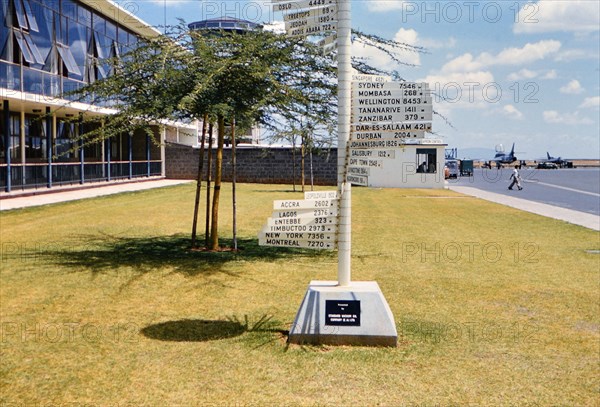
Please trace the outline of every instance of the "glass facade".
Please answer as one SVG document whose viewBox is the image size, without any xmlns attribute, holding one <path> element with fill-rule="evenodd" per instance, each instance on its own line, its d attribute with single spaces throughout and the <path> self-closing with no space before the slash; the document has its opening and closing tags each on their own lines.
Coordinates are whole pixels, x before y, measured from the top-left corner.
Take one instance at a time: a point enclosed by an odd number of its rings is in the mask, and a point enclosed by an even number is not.
<svg viewBox="0 0 600 407">
<path fill-rule="evenodd" d="M 24 0 L 1 0 L 2 22 L 0 26 L 0 86 L 9 89 L 55 97 L 83 85 L 105 77 L 111 73 L 109 59 L 124 54 L 137 43 L 137 36 L 132 32 L 99 14 L 82 4 L 70 0 L 52 1 Z"/>
<path fill-rule="evenodd" d="M 33 187 L 141 176 L 162 175 L 161 149 L 148 142 L 145 135 L 123 136 L 80 146 L 80 136 L 91 129 L 90 124 L 83 125 L 59 109 L 47 118 L 42 112 L 49 107 L 43 102 L 52 98 L 70 98 L 65 93 L 111 75 L 110 59 L 122 57 L 139 43 L 139 35 L 77 0 L 0 0 L 0 87 L 10 100 L 11 91 L 22 92 L 31 96 L 22 96 L 29 106 L 24 109 L 21 104 L 4 101 L 0 108 L 0 188 L 10 192 L 11 187 Z"/>
</svg>

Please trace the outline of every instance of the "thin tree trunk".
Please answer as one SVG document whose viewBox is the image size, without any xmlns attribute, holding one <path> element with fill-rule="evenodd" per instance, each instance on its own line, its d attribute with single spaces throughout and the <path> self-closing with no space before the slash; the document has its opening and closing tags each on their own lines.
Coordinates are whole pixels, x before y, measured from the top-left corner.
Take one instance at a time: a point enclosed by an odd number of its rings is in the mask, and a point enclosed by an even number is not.
<svg viewBox="0 0 600 407">
<path fill-rule="evenodd" d="M 296 166 L 295 168 L 296 160 L 296 140 L 295 136 L 292 136 L 292 165 L 293 187 L 293 191 L 296 192 Z"/>
<path fill-rule="evenodd" d="M 314 182 L 313 163 L 313 159 L 312 146 L 309 150 L 309 159 L 310 175 L 311 191 L 315 190 L 314 189 Z"/>
<path fill-rule="evenodd" d="M 305 192 L 305 148 L 304 137 L 302 137 L 301 142 L 301 182 L 302 192 Z"/>
<path fill-rule="evenodd" d="M 218 221 L 219 211 L 219 202 L 221 189 L 222 173 L 223 150 L 225 130 L 224 117 L 219 114 L 218 121 L 218 137 L 217 154 L 215 164 L 215 172 L 214 189 L 212 211 L 211 234 L 211 242 L 210 249 L 215 251 L 219 249 Z"/>
<path fill-rule="evenodd" d="M 206 135 L 207 127 L 207 119 L 208 115 L 206 113 L 203 118 L 203 122 L 201 142 L 200 150 L 199 155 L 199 163 L 197 177 L 197 182 L 195 202 L 193 219 L 191 247 L 194 248 L 196 247 L 197 223 L 199 208 L 201 190 L 202 180 L 202 173 L 204 160 L 205 144 Z"/>
<path fill-rule="evenodd" d="M 235 137 L 236 133 L 235 122 L 235 118 L 231 118 L 231 132 L 232 154 L 232 193 L 233 215 L 233 250 L 237 251 L 238 247 L 237 242 L 237 213 L 236 190 L 237 173 L 236 164 L 236 142 Z"/>
<path fill-rule="evenodd" d="M 211 192 L 212 170 L 212 155 L 213 133 L 213 124 L 212 121 L 209 125 L 209 135 L 207 165 L 207 187 L 206 208 L 205 231 L 205 247 L 209 248 L 210 236 L 210 225 L 211 203 Z"/>
</svg>

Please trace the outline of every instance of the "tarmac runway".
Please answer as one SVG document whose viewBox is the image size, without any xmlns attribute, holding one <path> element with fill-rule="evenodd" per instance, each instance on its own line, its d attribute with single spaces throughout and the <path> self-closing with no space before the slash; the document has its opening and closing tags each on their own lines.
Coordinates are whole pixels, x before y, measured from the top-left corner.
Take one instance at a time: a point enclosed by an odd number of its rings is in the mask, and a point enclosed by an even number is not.
<svg viewBox="0 0 600 407">
<path fill-rule="evenodd" d="M 465 194 L 492 201 L 519 209 L 562 220 L 596 230 L 600 230 L 600 168 L 547 170 L 527 169 L 521 170 L 523 190 L 508 190 L 512 169 L 505 168 L 501 169 L 476 169 L 472 177 L 463 177 L 447 180 L 447 185 L 449 189 Z"/>
</svg>

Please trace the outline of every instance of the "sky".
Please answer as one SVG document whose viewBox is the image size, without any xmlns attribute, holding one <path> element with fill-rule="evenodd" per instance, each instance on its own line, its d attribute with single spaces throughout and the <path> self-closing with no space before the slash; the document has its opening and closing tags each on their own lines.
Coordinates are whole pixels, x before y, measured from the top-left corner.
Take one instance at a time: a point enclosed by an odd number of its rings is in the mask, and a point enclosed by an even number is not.
<svg viewBox="0 0 600 407">
<path fill-rule="evenodd" d="M 397 65 L 382 53 L 354 42 L 352 56 L 368 57 L 371 65 L 399 72 L 406 81 L 428 82 L 434 93 L 433 102 L 435 112 L 433 130 L 450 148 L 458 148 L 458 156 L 473 149 L 490 149 L 490 155 L 500 144 L 509 152 L 513 142 L 519 159 L 541 159 L 548 153 L 565 158 L 600 158 L 600 2 L 596 0 L 480 1 L 451 1 L 351 0 L 352 27 L 361 31 L 422 48 L 424 53 L 406 52 L 400 56 L 407 65 Z M 187 23 L 226 15 L 259 23 L 282 24 L 282 14 L 271 12 L 270 0 L 118 0 L 120 5 L 159 30 L 182 19 Z M 485 159 L 490 157 L 466 157 Z"/>
</svg>

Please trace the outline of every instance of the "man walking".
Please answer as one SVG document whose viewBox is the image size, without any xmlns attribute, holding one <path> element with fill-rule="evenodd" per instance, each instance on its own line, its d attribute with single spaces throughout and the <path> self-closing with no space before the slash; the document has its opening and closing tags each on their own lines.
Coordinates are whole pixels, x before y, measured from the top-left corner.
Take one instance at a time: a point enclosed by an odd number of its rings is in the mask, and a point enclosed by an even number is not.
<svg viewBox="0 0 600 407">
<path fill-rule="evenodd" d="M 515 165 L 515 166 L 511 175 L 510 178 L 512 181 L 508 188 L 510 190 L 512 190 L 514 185 L 516 184 L 518 188 L 518 190 L 522 190 L 523 189 L 521 185 L 521 178 L 518 169 L 519 169 L 519 165 Z"/>
</svg>

